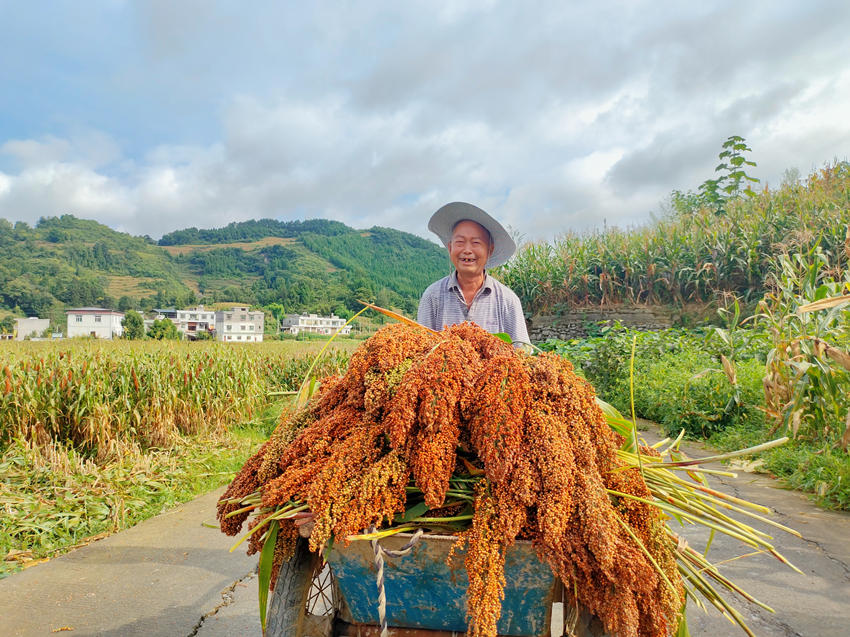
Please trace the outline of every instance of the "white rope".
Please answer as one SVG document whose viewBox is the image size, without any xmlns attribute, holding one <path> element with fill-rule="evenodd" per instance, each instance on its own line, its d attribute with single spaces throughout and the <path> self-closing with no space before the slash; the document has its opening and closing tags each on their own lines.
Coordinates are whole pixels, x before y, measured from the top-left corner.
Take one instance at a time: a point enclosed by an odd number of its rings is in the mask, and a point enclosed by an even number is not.
<svg viewBox="0 0 850 637">
<path fill-rule="evenodd" d="M 378 539 L 371 540 L 377 572 L 376 580 L 378 595 L 378 611 L 381 630 L 381 637 L 388 637 L 388 629 L 386 617 L 386 601 L 384 581 L 384 556 L 395 558 L 406 556 L 413 548 L 423 534 L 423 530 L 421 528 L 416 531 L 412 537 L 401 549 L 395 550 L 390 550 L 383 548 L 380 544 Z M 368 533 L 375 533 L 375 528 L 371 527 Z"/>
</svg>

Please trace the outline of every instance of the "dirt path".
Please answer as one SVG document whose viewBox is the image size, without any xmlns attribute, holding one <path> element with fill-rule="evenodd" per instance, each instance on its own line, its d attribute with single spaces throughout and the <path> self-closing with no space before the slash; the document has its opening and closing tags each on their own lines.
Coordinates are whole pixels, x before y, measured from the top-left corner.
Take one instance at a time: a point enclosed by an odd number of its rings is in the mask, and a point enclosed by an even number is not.
<svg viewBox="0 0 850 637">
<path fill-rule="evenodd" d="M 257 557 L 247 558 L 241 548 L 232 554 L 227 551 L 233 540 L 201 524 L 213 518 L 218 492 L 208 494 L 128 530 L 0 581 L 0 634 L 18 637 L 50 635 L 64 628 L 72 635 L 200 637 L 239 636 L 260 637 L 254 569 Z M 775 519 L 803 533 L 802 539 L 780 532 L 773 533 L 777 548 L 803 571 L 802 577 L 771 558 L 759 556 L 729 562 L 724 572 L 776 611 L 774 615 L 746 602 L 737 606 L 758 636 L 847 637 L 850 627 L 850 515 L 819 510 L 802 494 L 781 489 L 771 478 L 741 472 L 737 478 L 714 479 L 724 490 L 775 509 Z M 712 610 L 708 614 L 689 606 L 689 625 L 693 637 L 743 634 Z M 718 536 L 709 553 L 713 561 L 730 559 L 747 552 L 734 542 Z M 681 532 L 692 546 L 702 550 L 708 534 L 689 526 Z M 695 456 L 709 455 L 708 449 L 688 444 L 687 452 Z"/>
</svg>

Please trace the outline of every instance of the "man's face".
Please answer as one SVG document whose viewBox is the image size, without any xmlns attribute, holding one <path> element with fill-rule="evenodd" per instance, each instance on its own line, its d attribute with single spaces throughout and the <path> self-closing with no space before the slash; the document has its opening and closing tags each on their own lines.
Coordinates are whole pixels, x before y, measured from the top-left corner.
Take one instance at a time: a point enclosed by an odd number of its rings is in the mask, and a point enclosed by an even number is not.
<svg viewBox="0 0 850 637">
<path fill-rule="evenodd" d="M 459 273 L 471 276 L 483 274 L 486 262 L 494 250 L 489 234 L 480 224 L 465 219 L 456 225 L 448 248 L 451 261 Z"/>
</svg>

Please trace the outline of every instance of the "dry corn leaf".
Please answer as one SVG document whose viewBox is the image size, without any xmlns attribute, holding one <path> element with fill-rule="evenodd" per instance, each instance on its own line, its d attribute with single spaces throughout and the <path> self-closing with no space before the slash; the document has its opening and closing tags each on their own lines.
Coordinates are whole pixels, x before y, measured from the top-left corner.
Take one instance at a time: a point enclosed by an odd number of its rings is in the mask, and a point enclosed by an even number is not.
<svg viewBox="0 0 850 637">
<path fill-rule="evenodd" d="M 827 309 L 846 303 L 850 302 L 850 293 L 838 296 L 823 299 L 799 306 L 796 313 L 800 314 Z"/>
</svg>

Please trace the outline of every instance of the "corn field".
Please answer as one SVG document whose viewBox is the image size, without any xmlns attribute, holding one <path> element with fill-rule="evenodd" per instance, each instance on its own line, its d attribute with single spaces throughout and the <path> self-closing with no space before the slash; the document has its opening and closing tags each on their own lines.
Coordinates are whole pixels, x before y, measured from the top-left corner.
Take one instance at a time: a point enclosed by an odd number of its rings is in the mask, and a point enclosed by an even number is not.
<svg viewBox="0 0 850 637">
<path fill-rule="evenodd" d="M 777 271 L 777 255 L 809 252 L 817 243 L 830 260 L 830 267 L 839 272 L 846 262 L 844 251 L 845 233 L 850 222 L 850 164 L 842 162 L 813 173 L 805 182 L 785 185 L 775 190 L 764 190 L 755 197 L 732 202 L 721 216 L 708 209 L 674 211 L 650 225 L 626 230 L 614 228 L 592 234 L 566 234 L 552 243 L 525 244 L 511 262 L 499 270 L 498 276 L 518 294 L 528 312 L 547 312 L 569 307 L 626 303 L 676 305 L 711 302 L 728 293 L 752 302 L 760 300 Z"/>
<path fill-rule="evenodd" d="M 231 426 L 251 418 L 268 400 L 268 392 L 296 390 L 313 357 L 306 352 L 296 353 L 287 344 L 274 342 L 236 348 L 219 343 L 89 342 L 74 343 L 3 343 L 0 354 L 0 451 L 17 438 L 43 447 L 57 443 L 71 446 L 98 460 L 113 458 L 129 450 L 170 446 L 182 435 L 204 433 Z M 346 367 L 348 355 L 338 350 L 323 358 L 321 374 L 333 373 Z"/>
</svg>

